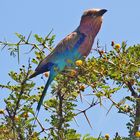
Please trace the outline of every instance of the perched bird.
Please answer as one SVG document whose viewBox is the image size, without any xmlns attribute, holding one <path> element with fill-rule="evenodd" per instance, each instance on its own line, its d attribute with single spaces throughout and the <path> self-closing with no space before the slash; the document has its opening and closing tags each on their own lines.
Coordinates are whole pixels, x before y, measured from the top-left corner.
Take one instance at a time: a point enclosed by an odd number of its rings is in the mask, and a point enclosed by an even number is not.
<svg viewBox="0 0 140 140">
<path fill-rule="evenodd" d="M 32 78 L 40 74 L 45 72 L 50 71 L 49 77 L 41 96 L 40 100 L 37 106 L 37 112 L 39 112 L 40 108 L 46 93 L 49 86 L 53 80 L 60 72 L 64 70 L 65 67 L 70 67 L 74 64 L 76 60 L 82 59 L 87 56 L 90 52 L 95 38 L 101 27 L 102 22 L 102 18 L 103 14 L 108 10 L 104 9 L 89 9 L 84 12 L 81 18 L 80 25 L 71 33 L 62 40 L 56 47 L 45 59 L 41 61 L 35 70 L 35 72 L 28 78 Z"/>
</svg>

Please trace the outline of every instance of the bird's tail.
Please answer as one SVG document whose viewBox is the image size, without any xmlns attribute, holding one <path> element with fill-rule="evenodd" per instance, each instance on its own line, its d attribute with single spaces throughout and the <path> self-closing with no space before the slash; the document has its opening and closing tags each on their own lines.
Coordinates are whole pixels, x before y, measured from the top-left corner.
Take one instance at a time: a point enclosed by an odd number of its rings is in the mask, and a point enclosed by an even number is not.
<svg viewBox="0 0 140 140">
<path fill-rule="evenodd" d="M 39 112 L 42 104 L 45 96 L 48 88 L 52 81 L 53 81 L 54 77 L 54 76 L 50 74 L 49 78 L 45 86 L 39 101 L 36 109 L 35 118 L 37 118 Z M 35 125 L 35 122 L 34 123 Z"/>
<path fill-rule="evenodd" d="M 29 80 L 30 79 L 38 75 L 38 72 L 35 71 L 32 75 L 29 76 Z"/>
</svg>

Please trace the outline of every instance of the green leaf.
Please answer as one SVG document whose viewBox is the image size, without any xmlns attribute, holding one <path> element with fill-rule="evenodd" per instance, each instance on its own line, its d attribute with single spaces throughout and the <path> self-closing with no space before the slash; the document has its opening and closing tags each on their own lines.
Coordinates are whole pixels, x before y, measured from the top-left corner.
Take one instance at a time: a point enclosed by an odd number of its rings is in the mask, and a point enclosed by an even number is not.
<svg viewBox="0 0 140 140">
<path fill-rule="evenodd" d="M 15 33 L 16 36 L 22 41 L 26 40 L 25 39 L 25 36 L 22 35 L 18 33 Z"/>
<path fill-rule="evenodd" d="M 36 40 L 40 43 L 43 43 L 44 41 L 42 37 L 41 37 L 37 34 L 34 35 L 34 36 Z"/>
<path fill-rule="evenodd" d="M 35 59 L 33 57 L 32 61 L 34 64 L 38 64 L 39 62 Z"/>
</svg>

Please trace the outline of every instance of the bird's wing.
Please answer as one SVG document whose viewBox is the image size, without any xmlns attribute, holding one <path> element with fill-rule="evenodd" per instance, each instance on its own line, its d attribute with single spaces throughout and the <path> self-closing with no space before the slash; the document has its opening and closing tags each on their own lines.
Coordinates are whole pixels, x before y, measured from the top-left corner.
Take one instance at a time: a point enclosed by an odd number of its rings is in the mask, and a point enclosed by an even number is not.
<svg viewBox="0 0 140 140">
<path fill-rule="evenodd" d="M 85 35 L 79 32 L 75 31 L 65 37 L 64 39 L 60 41 L 54 50 L 43 60 L 42 60 L 38 66 L 35 71 L 41 71 L 37 73 L 42 73 L 46 71 L 50 71 L 50 69 L 55 61 L 56 60 L 60 57 L 65 53 L 70 51 L 74 51 L 78 50 L 78 47 L 79 49 L 81 43 L 84 41 L 85 37 Z"/>
<path fill-rule="evenodd" d="M 66 51 L 70 51 L 74 49 L 76 49 L 74 50 L 78 49 L 78 45 L 79 47 L 81 42 L 82 43 L 84 40 L 85 35 L 79 32 L 75 31 L 76 32 L 73 32 L 65 37 L 61 42 L 60 40 L 60 42 L 56 47 L 54 51 L 55 52 L 51 52 L 53 53 L 58 52 L 56 53 L 61 52 L 59 53 L 63 52 L 62 53 Z"/>
</svg>

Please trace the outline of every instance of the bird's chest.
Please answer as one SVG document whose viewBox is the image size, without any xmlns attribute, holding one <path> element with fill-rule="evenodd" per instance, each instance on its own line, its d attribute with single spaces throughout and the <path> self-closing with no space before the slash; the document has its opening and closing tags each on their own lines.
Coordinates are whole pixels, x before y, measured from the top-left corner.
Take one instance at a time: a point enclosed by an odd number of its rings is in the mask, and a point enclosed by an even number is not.
<svg viewBox="0 0 140 140">
<path fill-rule="evenodd" d="M 94 40 L 92 36 L 87 36 L 84 41 L 79 48 L 78 51 L 82 56 L 86 56 L 86 58 L 89 54 L 92 48 L 92 47 Z"/>
</svg>

